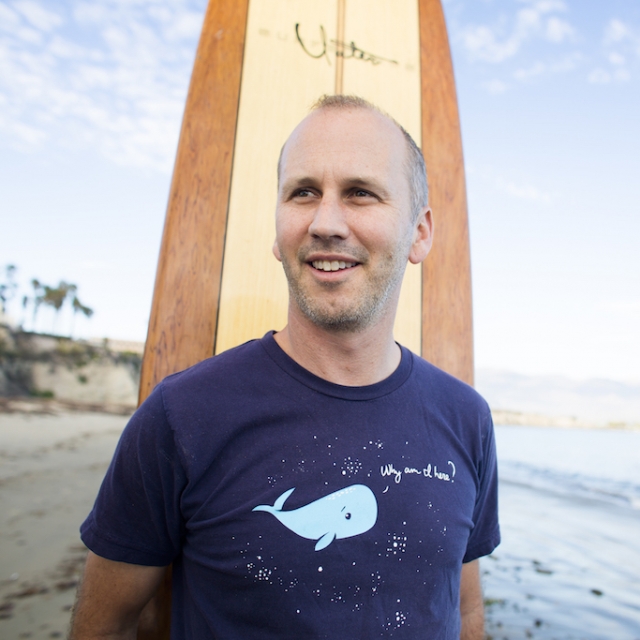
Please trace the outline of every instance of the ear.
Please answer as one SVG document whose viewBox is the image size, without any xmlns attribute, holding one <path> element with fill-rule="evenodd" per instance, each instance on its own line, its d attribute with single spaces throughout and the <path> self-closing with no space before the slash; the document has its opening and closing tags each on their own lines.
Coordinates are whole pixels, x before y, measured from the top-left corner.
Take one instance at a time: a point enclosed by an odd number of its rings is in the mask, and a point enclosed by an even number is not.
<svg viewBox="0 0 640 640">
<path fill-rule="evenodd" d="M 432 246 L 433 232 L 433 222 L 431 209 L 427 206 L 422 209 L 415 226 L 413 242 L 410 249 L 409 260 L 412 264 L 419 264 L 426 258 Z"/>
<path fill-rule="evenodd" d="M 272 247 L 272 251 L 276 259 L 280 262 L 282 262 L 281 256 L 277 242 L 275 239 Z"/>
</svg>

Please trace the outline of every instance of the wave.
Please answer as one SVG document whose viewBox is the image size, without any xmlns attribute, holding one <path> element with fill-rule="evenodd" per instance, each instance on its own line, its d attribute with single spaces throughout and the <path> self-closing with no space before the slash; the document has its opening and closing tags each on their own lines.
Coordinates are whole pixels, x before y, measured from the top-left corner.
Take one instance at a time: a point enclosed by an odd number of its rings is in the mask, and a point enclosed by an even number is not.
<svg viewBox="0 0 640 640">
<path fill-rule="evenodd" d="M 501 460 L 499 466 L 500 482 L 522 486 L 539 491 L 543 491 L 572 499 L 595 500 L 631 509 L 635 511 L 640 511 L 640 484 L 630 481 L 621 481 L 612 479 L 542 467 L 517 461 Z"/>
</svg>

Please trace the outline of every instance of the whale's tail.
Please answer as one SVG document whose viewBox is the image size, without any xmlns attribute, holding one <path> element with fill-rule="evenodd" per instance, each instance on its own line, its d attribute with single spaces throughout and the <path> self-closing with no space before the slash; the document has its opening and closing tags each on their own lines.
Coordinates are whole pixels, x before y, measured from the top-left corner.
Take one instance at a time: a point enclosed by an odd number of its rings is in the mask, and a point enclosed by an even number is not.
<svg viewBox="0 0 640 640">
<path fill-rule="evenodd" d="M 269 505 L 259 505 L 255 507 L 252 511 L 263 511 L 271 513 L 282 511 L 284 504 L 288 498 L 295 489 L 295 487 L 286 491 L 278 497 L 273 506 Z"/>
</svg>

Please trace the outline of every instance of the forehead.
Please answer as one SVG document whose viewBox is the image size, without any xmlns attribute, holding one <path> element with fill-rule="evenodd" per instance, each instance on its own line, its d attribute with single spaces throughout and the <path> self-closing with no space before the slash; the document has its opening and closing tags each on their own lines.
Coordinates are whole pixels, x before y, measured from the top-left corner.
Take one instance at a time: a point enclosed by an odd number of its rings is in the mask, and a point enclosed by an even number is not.
<svg viewBox="0 0 640 640">
<path fill-rule="evenodd" d="M 284 180 L 302 173 L 324 173 L 328 171 L 337 174 L 373 174 L 377 177 L 392 179 L 405 173 L 407 151 L 404 137 L 398 127 L 386 117 L 372 110 L 364 108 L 344 109 L 325 108 L 312 113 L 299 124 L 288 139 L 283 150 L 280 179 Z"/>
</svg>

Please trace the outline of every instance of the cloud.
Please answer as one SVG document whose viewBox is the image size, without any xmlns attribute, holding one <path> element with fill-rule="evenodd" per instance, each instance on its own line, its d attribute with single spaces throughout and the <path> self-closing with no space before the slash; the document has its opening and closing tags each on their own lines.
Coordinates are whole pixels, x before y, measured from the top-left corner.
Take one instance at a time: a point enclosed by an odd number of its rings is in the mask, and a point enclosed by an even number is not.
<svg viewBox="0 0 640 640">
<path fill-rule="evenodd" d="M 169 172 L 172 166 L 178 132 L 176 127 L 183 110 L 194 55 L 205 7 L 205 0 L 173 0 L 162 5 L 154 0 L 102 0 L 99 4 L 76 0 L 53 12 L 45 0 L 17 0 L 0 7 L 0 93 L 4 98 L 0 128 L 3 141 L 23 150 L 43 144 L 55 144 L 65 147 L 92 147 L 119 164 L 131 165 Z"/>
<path fill-rule="evenodd" d="M 519 69 L 514 73 L 514 77 L 518 80 L 523 81 L 542 74 L 546 71 L 546 65 L 540 62 L 537 62 L 532 66 L 526 69 Z"/>
<path fill-rule="evenodd" d="M 590 72 L 587 78 L 590 83 L 597 84 L 606 84 L 610 82 L 612 78 L 610 73 L 606 71 L 601 68 L 596 68 Z"/>
<path fill-rule="evenodd" d="M 490 93 L 495 95 L 503 93 L 507 90 L 507 84 L 502 81 L 498 79 L 494 79 L 484 84 L 485 87 Z"/>
<path fill-rule="evenodd" d="M 583 58 L 581 54 L 577 52 L 573 52 L 565 57 L 550 63 L 546 63 L 538 61 L 528 67 L 518 69 L 513 73 L 513 77 L 520 82 L 525 82 L 549 73 L 566 73 L 574 70 L 579 65 Z"/>
<path fill-rule="evenodd" d="M 32 0 L 18 0 L 13 3 L 14 8 L 23 15 L 32 26 L 41 31 L 49 32 L 59 26 L 63 23 L 63 19 L 60 15 L 45 8 L 39 3 Z"/>
<path fill-rule="evenodd" d="M 602 45 L 604 49 L 604 64 L 595 68 L 588 74 L 587 79 L 592 84 L 603 84 L 628 82 L 631 78 L 631 72 L 628 65 L 633 62 L 635 56 L 640 57 L 640 29 L 628 24 L 617 18 L 612 18 L 605 27 L 602 40 Z"/>
<path fill-rule="evenodd" d="M 631 78 L 631 73 L 626 69 L 621 68 L 616 70 L 613 75 L 615 80 L 621 82 L 628 82 Z"/>
<path fill-rule="evenodd" d="M 487 26 L 471 26 L 466 28 L 462 35 L 462 39 L 465 46 L 472 58 L 490 62 L 500 62 L 514 55 L 517 51 L 519 47 L 519 43 L 512 38 L 502 43 L 498 42 L 498 35 L 495 30 Z"/>
<path fill-rule="evenodd" d="M 188 11 L 181 14 L 177 20 L 171 20 L 167 21 L 167 25 L 163 31 L 168 40 L 174 41 L 182 39 L 198 39 L 202 25 L 202 14 Z"/>
<path fill-rule="evenodd" d="M 619 19 L 613 19 L 612 18 L 605 29 L 604 39 L 604 43 L 607 44 L 617 43 L 632 37 L 633 36 L 631 28 Z"/>
<path fill-rule="evenodd" d="M 510 27 L 504 19 L 493 25 L 469 25 L 460 29 L 459 38 L 472 59 L 493 63 L 500 63 L 516 55 L 525 43 L 535 38 L 540 38 L 555 43 L 561 43 L 573 37 L 576 30 L 568 22 L 550 14 L 567 10 L 565 3 L 558 0 L 539 0 L 535 1 L 526 1 L 527 6 L 518 10 Z"/>
<path fill-rule="evenodd" d="M 556 17 L 552 17 L 547 21 L 546 30 L 546 36 L 549 41 L 557 43 L 560 43 L 573 37 L 575 33 L 575 29 L 567 22 Z"/>
<path fill-rule="evenodd" d="M 516 0 L 514 12 L 509 15 L 503 13 L 491 22 L 454 27 L 454 41 L 461 44 L 471 61 L 504 66 L 503 77 L 498 77 L 483 83 L 484 88 L 493 94 L 504 93 L 510 82 L 524 83 L 547 77 L 553 74 L 571 72 L 584 66 L 591 59 L 591 64 L 582 77 L 592 84 L 627 83 L 636 72 L 637 62 L 640 58 L 640 26 L 619 17 L 613 17 L 603 24 L 602 39 L 581 37 L 577 29 L 567 17 L 568 6 L 560 0 Z M 489 9 L 489 1 L 485 6 Z"/>
<path fill-rule="evenodd" d="M 628 24 L 617 18 L 612 18 L 605 28 L 603 38 L 603 45 L 610 50 L 614 46 L 626 49 L 629 53 L 633 53 L 640 57 L 640 28 Z"/>
<path fill-rule="evenodd" d="M 21 27 L 16 30 L 16 34 L 18 38 L 26 43 L 31 44 L 40 44 L 43 40 L 41 32 L 31 28 L 27 27 Z"/>
<path fill-rule="evenodd" d="M 618 66 L 623 65 L 627 62 L 626 61 L 625 57 L 620 54 L 616 52 L 611 52 L 608 57 L 609 62 L 614 65 Z"/>
<path fill-rule="evenodd" d="M 550 202 L 550 195 L 533 186 L 528 184 L 524 185 L 519 185 L 506 180 L 501 177 L 497 177 L 496 184 L 498 189 L 516 198 L 546 203 Z"/>
<path fill-rule="evenodd" d="M 608 84 L 612 82 L 628 82 L 631 78 L 631 73 L 625 68 L 616 68 L 609 71 L 605 70 L 599 67 L 590 72 L 586 79 L 593 84 Z"/>
<path fill-rule="evenodd" d="M 8 6 L 0 3 L 0 28 L 8 30 L 14 28 L 20 24 L 20 16 Z"/>
<path fill-rule="evenodd" d="M 575 70 L 583 60 L 584 56 L 579 52 L 575 51 L 549 65 L 550 71 L 557 73 L 569 72 Z"/>
</svg>

